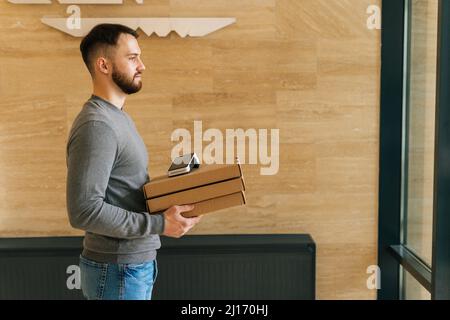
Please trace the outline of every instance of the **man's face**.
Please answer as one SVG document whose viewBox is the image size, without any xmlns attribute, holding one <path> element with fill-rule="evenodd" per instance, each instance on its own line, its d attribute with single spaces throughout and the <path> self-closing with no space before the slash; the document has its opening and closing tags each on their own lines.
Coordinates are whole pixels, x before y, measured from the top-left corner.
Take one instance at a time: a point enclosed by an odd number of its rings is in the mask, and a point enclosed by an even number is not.
<svg viewBox="0 0 450 320">
<path fill-rule="evenodd" d="M 142 87 L 141 75 L 145 69 L 145 66 L 140 58 L 141 52 L 136 38 L 129 34 L 121 34 L 116 47 L 114 57 L 112 61 L 112 79 L 117 86 L 126 94 L 132 94 L 138 92 Z"/>
</svg>

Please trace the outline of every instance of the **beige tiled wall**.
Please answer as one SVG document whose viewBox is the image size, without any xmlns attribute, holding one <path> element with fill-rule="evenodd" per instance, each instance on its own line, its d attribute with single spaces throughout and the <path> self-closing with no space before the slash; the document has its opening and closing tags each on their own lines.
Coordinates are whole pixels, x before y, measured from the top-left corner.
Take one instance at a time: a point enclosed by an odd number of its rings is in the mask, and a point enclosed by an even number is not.
<svg viewBox="0 0 450 320">
<path fill-rule="evenodd" d="M 193 233 L 203 234 L 256 233 L 310 233 L 317 243 L 317 297 L 321 299 L 373 299 L 377 294 L 366 286 L 368 266 L 376 264 L 377 248 L 377 220 L 380 44 L 380 30 L 369 30 L 366 25 L 368 5 L 380 5 L 381 0 L 145 0 L 141 6 L 130 0 L 123 5 L 99 6 L 80 6 L 83 17 L 110 16 L 171 16 L 176 17 L 229 16 L 237 18 L 237 23 L 204 38 L 182 39 L 173 34 L 167 38 L 141 36 L 140 43 L 147 69 L 142 92 L 128 99 L 125 109 L 135 120 L 148 148 L 150 156 L 150 175 L 162 174 L 167 168 L 173 144 L 169 136 L 175 128 L 193 129 L 193 120 L 203 120 L 203 129 L 218 128 L 223 132 L 228 128 L 280 129 L 280 168 L 277 176 L 260 176 L 258 166 L 243 165 L 247 186 L 248 205 L 205 217 Z M 14 5 L 2 0 L 0 9 L 0 236 L 36 236 L 81 235 L 69 226 L 65 206 L 65 143 L 71 123 L 90 93 L 90 80 L 78 52 L 79 40 L 49 28 L 38 21 L 44 15 L 66 15 L 64 5 Z"/>
</svg>

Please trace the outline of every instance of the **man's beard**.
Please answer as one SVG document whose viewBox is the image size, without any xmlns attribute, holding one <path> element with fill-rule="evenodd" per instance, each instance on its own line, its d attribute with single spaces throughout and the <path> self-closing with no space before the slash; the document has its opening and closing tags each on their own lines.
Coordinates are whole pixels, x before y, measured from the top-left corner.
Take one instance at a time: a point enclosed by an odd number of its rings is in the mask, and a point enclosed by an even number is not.
<svg viewBox="0 0 450 320">
<path fill-rule="evenodd" d="M 142 83 L 143 82 L 139 81 L 136 83 L 134 82 L 136 74 L 132 79 L 131 79 L 126 76 L 125 74 L 118 72 L 114 65 L 112 74 L 112 78 L 114 82 L 124 93 L 128 94 L 132 94 L 136 93 L 140 91 L 142 87 Z"/>
</svg>

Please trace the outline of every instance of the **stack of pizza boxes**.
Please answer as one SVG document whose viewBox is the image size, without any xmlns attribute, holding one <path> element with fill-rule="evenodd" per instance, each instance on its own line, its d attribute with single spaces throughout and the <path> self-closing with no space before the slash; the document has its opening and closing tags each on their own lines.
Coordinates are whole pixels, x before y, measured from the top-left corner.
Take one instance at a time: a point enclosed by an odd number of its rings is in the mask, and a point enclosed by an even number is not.
<svg viewBox="0 0 450 320">
<path fill-rule="evenodd" d="M 193 211 L 183 213 L 183 217 L 194 217 L 232 207 L 246 204 L 245 191 L 245 185 L 241 165 L 239 163 L 229 165 L 223 164 L 203 165 L 187 174 L 171 177 L 166 175 L 154 178 L 148 183 L 143 188 L 148 210 L 150 214 L 164 211 L 174 205 L 194 204 L 195 207 Z"/>
</svg>

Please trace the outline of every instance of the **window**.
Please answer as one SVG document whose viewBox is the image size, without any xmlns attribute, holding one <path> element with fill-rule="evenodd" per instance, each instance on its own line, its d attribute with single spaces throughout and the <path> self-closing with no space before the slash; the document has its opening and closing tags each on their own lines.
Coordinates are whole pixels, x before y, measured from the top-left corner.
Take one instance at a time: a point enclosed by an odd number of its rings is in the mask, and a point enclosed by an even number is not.
<svg viewBox="0 0 450 320">
<path fill-rule="evenodd" d="M 437 45 L 437 34 L 438 0 L 416 0 L 410 2 L 407 22 L 408 39 L 405 50 L 408 57 L 406 68 L 404 105 L 406 118 L 404 122 L 404 131 L 403 183 L 404 187 L 403 194 L 403 210 L 405 226 L 403 243 L 430 266 L 432 262 L 432 234 L 434 183 L 435 126 Z"/>
<path fill-rule="evenodd" d="M 379 264 L 381 271 L 381 288 L 378 293 L 378 299 L 450 299 L 450 0 L 383 0 L 382 59 L 381 90 L 379 208 Z"/>
</svg>

